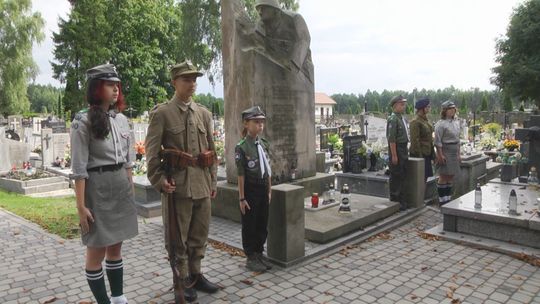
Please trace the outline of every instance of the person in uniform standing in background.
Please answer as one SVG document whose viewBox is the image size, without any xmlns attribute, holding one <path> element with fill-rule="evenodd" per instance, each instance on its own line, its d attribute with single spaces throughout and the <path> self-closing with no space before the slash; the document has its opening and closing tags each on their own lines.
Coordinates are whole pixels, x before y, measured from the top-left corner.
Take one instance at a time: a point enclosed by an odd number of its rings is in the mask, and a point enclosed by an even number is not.
<svg viewBox="0 0 540 304">
<path fill-rule="evenodd" d="M 158 191 L 162 192 L 162 212 L 165 230 L 168 230 L 167 194 L 175 192 L 174 198 L 180 238 L 182 241 L 176 254 L 179 263 L 178 268 L 183 284 L 185 298 L 189 303 L 197 298 L 196 290 L 212 293 L 218 291 L 219 287 L 206 279 L 203 275 L 201 269 L 201 262 L 205 254 L 211 216 L 211 198 L 215 198 L 217 186 L 217 167 L 215 161 L 210 167 L 202 166 L 195 160 L 202 155 L 215 150 L 213 138 L 213 126 L 212 115 L 209 110 L 193 101 L 191 96 L 195 93 L 197 78 L 203 75 L 190 61 L 185 61 L 172 67 L 171 74 L 172 84 L 175 89 L 175 94 L 170 101 L 157 106 L 151 111 L 148 131 L 145 143 L 148 165 L 147 175 L 151 183 Z M 189 165 L 172 173 L 172 183 L 167 182 L 167 177 L 161 165 L 161 158 L 160 153 L 162 148 L 167 149 L 173 149 L 190 156 L 186 161 Z M 167 251 L 169 246 L 166 236 L 165 241 Z"/>
<path fill-rule="evenodd" d="M 425 164 L 425 181 L 429 177 L 433 176 L 432 162 L 435 158 L 435 154 L 433 142 L 433 127 L 429 122 L 427 116 L 431 107 L 429 98 L 423 98 L 415 102 L 416 116 L 410 123 L 410 138 L 411 136 L 410 153 L 410 157 L 424 158 Z"/>
<path fill-rule="evenodd" d="M 439 176 L 437 186 L 439 197 L 439 201 L 440 205 L 444 205 L 451 200 L 454 176 L 459 172 L 461 160 L 460 151 L 460 124 L 456 117 L 456 104 L 452 101 L 448 100 L 442 104 L 441 119 L 436 123 L 435 130 L 435 136 L 434 143 L 437 149 L 437 154 L 436 163 Z"/>
<path fill-rule="evenodd" d="M 265 115 L 259 107 L 255 106 L 242 112 L 242 117 L 244 128 L 242 133 L 243 137 L 235 147 L 235 160 L 237 168 L 238 178 L 239 199 L 242 227 L 242 241 L 244 252 L 247 257 L 246 267 L 253 272 L 263 272 L 272 268 L 270 264 L 264 260 L 262 254 L 268 233 L 267 229 L 269 206 L 271 198 L 271 170 L 268 157 L 269 143 L 260 136 L 264 129 Z"/>
<path fill-rule="evenodd" d="M 396 202 L 400 202 L 400 210 L 407 210 L 407 205 L 405 201 L 404 188 L 403 184 L 406 177 L 406 165 L 408 158 L 408 148 L 409 136 L 407 123 L 403 115 L 405 111 L 406 103 L 407 100 L 401 95 L 393 97 L 390 103 L 393 111 L 387 120 L 387 136 L 390 160 L 390 186 L 390 200 Z"/>
<path fill-rule="evenodd" d="M 73 174 L 69 177 L 75 180 L 75 192 L 83 244 L 87 246 L 85 267 L 88 284 L 98 304 L 124 304 L 128 303 L 123 293 L 123 263 L 121 251 L 123 241 L 136 236 L 138 232 L 137 215 L 133 194 L 132 168 L 135 157 L 133 148 L 134 142 L 127 119 L 121 112 L 125 107 L 117 72 L 113 64 L 105 64 L 87 70 L 87 92 L 86 99 L 91 108 L 77 113 L 71 125 L 70 137 L 72 166 Z M 104 257 L 107 277 L 112 291 L 110 300 L 105 285 L 102 264 Z"/>
</svg>

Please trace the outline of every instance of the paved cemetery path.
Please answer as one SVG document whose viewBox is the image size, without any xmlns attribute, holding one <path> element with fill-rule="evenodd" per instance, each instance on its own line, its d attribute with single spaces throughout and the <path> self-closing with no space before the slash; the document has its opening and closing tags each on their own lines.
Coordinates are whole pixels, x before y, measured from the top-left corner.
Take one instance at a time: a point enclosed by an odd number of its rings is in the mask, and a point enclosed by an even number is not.
<svg viewBox="0 0 540 304">
<path fill-rule="evenodd" d="M 305 303 L 509 303 L 540 303 L 540 269 L 505 255 L 471 248 L 444 241 L 438 241 L 422 238 L 419 232 L 440 223 L 442 217 L 435 210 L 428 210 L 415 220 L 401 227 L 380 235 L 360 244 L 346 247 L 339 251 L 286 270 L 273 270 L 269 273 L 254 276 L 243 268 L 243 258 L 235 256 L 209 246 L 208 254 L 203 262 L 205 275 L 225 286 L 223 290 L 212 296 L 199 293 L 199 303 L 278 303 L 282 304 Z M 89 303 L 90 294 L 83 272 L 83 249 L 78 240 L 64 241 L 45 232 L 35 225 L 0 209 L 0 303 L 42 303 L 56 299 L 49 303 Z M 161 234 L 162 225 L 159 219 L 140 221 L 140 236 L 127 242 L 124 249 L 126 293 L 131 303 L 172 303 L 172 295 L 168 290 L 172 281 L 165 255 Z"/>
</svg>

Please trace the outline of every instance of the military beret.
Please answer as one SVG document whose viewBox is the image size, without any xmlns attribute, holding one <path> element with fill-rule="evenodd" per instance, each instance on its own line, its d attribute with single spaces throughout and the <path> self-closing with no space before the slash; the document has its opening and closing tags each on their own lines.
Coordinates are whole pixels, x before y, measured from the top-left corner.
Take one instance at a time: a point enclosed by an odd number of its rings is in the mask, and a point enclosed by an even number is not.
<svg viewBox="0 0 540 304">
<path fill-rule="evenodd" d="M 86 73 L 87 81 L 94 79 L 99 79 L 111 81 L 120 82 L 121 81 L 116 70 L 115 66 L 112 64 L 105 64 L 97 66 L 87 70 Z"/>
<path fill-rule="evenodd" d="M 264 113 L 260 108 L 259 106 L 254 106 L 243 111 L 242 114 L 242 119 L 245 120 L 261 119 L 265 119 L 266 117 Z"/>
<path fill-rule="evenodd" d="M 415 104 L 415 109 L 422 109 L 426 107 L 430 104 L 430 99 L 426 97 L 427 98 L 422 98 L 418 100 Z"/>
<path fill-rule="evenodd" d="M 448 100 L 443 103 L 442 102 L 442 107 L 443 109 L 456 108 L 456 106 L 454 102 L 450 100 Z"/>
<path fill-rule="evenodd" d="M 173 66 L 170 71 L 171 75 L 171 79 L 174 80 L 179 77 L 181 76 L 188 75 L 195 75 L 200 78 L 203 74 L 194 66 L 190 60 L 187 60 L 181 63 L 180 63 Z"/>
<path fill-rule="evenodd" d="M 398 95 L 398 96 L 393 97 L 390 102 L 390 106 L 393 106 L 395 103 L 400 102 L 407 102 L 407 98 L 406 100 L 402 95 Z"/>
</svg>

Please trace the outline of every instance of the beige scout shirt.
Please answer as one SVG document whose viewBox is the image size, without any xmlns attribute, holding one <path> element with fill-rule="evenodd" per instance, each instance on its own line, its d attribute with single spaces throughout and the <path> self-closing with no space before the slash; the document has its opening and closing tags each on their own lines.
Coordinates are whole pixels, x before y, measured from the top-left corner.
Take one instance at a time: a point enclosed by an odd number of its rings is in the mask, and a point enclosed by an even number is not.
<svg viewBox="0 0 540 304">
<path fill-rule="evenodd" d="M 150 115 L 150 122 L 145 142 L 146 154 L 148 165 L 148 177 L 151 183 L 160 192 L 162 183 L 166 177 L 161 167 L 159 152 L 160 154 L 161 148 L 181 150 L 191 154 L 195 157 L 200 153 L 209 150 L 214 150 L 212 115 L 206 108 L 192 101 L 187 104 L 178 99 L 175 94 L 170 101 L 153 109 Z M 173 177 L 176 184 L 176 192 L 179 197 L 197 199 L 209 197 L 212 190 L 216 190 L 217 181 L 216 177 L 217 167 L 215 163 L 211 168 L 190 167 L 174 172 Z"/>
</svg>

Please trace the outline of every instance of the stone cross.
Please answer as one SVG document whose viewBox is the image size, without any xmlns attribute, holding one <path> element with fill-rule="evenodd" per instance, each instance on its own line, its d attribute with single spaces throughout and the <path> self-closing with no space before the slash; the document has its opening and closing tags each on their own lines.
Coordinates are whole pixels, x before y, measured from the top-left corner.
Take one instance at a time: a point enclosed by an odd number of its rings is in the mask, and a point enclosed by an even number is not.
<svg viewBox="0 0 540 304">
<path fill-rule="evenodd" d="M 17 126 L 18 128 L 19 122 L 17 120 L 13 120 L 11 123 L 11 125 L 13 129 L 13 130 L 17 131 Z"/>
<path fill-rule="evenodd" d="M 48 150 L 49 146 L 49 140 L 53 139 L 49 136 L 51 135 L 47 133 L 45 137 L 43 138 L 46 142 L 46 146 L 47 145 L 46 147 Z"/>
<path fill-rule="evenodd" d="M 142 134 L 146 132 L 143 131 L 145 130 L 139 129 L 135 132 L 137 133 L 137 137 L 138 141 L 142 141 L 143 139 L 143 138 Z"/>
</svg>

